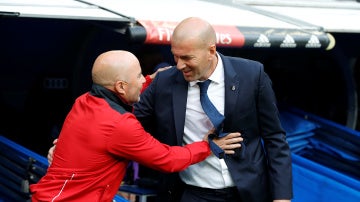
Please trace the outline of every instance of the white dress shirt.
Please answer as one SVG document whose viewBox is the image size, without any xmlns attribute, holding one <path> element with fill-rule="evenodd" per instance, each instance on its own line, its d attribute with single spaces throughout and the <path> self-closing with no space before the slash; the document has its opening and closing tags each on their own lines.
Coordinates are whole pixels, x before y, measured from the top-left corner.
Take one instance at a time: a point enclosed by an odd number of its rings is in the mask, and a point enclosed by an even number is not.
<svg viewBox="0 0 360 202">
<path fill-rule="evenodd" d="M 224 160 L 218 158 L 213 154 L 205 160 L 199 163 L 192 165 L 180 173 L 181 180 L 187 184 L 195 186 L 216 189 L 235 186 Z M 201 141 L 206 133 L 207 134 L 209 130 L 213 128 L 213 125 L 203 110 L 200 101 L 200 90 L 196 80 L 192 82 L 189 82 L 188 94 L 186 110 L 183 144 L 188 144 L 197 141 Z M 209 79 L 212 81 L 208 89 L 208 95 L 210 100 L 222 115 L 224 115 L 225 85 L 224 80 L 224 70 L 222 60 L 218 54 L 218 62 L 214 72 L 212 74 Z"/>
</svg>

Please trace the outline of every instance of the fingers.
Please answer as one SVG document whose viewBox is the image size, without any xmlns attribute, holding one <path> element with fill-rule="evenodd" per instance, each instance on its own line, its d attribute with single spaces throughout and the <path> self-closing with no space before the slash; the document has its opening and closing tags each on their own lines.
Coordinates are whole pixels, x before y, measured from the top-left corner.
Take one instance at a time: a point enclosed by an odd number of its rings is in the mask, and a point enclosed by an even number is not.
<svg viewBox="0 0 360 202">
<path fill-rule="evenodd" d="M 53 155 L 56 145 L 55 145 L 51 147 L 48 152 L 47 158 L 49 165 L 51 164 L 53 159 Z"/>
<path fill-rule="evenodd" d="M 240 144 L 243 140 L 240 133 L 236 132 L 237 133 L 230 133 L 227 135 L 223 137 L 219 138 L 215 138 L 216 140 L 216 145 L 217 143 L 219 147 L 224 150 L 225 154 L 235 154 L 235 152 L 234 150 L 241 147 L 241 144 Z"/>
<path fill-rule="evenodd" d="M 243 138 L 234 138 L 229 140 L 231 141 L 229 142 L 225 145 L 222 146 L 224 147 L 222 147 L 226 155 L 227 154 L 234 154 L 235 152 L 234 150 L 238 148 L 241 148 L 241 144 L 239 142 L 243 141 Z"/>
<path fill-rule="evenodd" d="M 157 70 L 158 72 L 163 71 L 172 67 L 173 66 L 168 66 L 160 68 Z"/>
<path fill-rule="evenodd" d="M 230 133 L 224 137 L 223 138 L 229 139 L 239 137 L 242 135 L 238 132 L 234 132 L 236 133 Z"/>
<path fill-rule="evenodd" d="M 227 154 L 235 154 L 235 150 L 236 148 L 240 148 L 241 146 L 241 144 L 234 144 L 230 146 L 228 144 L 227 146 L 228 148 L 227 149 L 223 149 L 226 155 Z"/>
<path fill-rule="evenodd" d="M 244 140 L 241 138 L 237 138 L 237 140 L 231 140 L 233 141 L 237 141 L 235 142 L 229 142 L 224 145 L 223 144 L 223 148 L 224 150 L 233 149 L 240 148 L 241 146 L 242 145 L 238 142 L 240 142 Z"/>
<path fill-rule="evenodd" d="M 56 143 L 58 142 L 58 139 L 54 139 L 53 144 L 54 144 L 49 150 L 47 155 L 47 159 L 49 164 L 50 165 L 53 159 L 53 155 L 55 147 L 56 147 Z"/>
<path fill-rule="evenodd" d="M 223 137 L 219 138 L 216 139 L 221 139 L 225 145 L 230 145 L 234 144 L 239 143 L 244 140 L 242 139 L 244 138 L 242 138 L 240 133 L 236 132 L 237 133 L 230 133 L 227 135 Z"/>
<path fill-rule="evenodd" d="M 151 79 L 154 79 L 158 72 L 160 72 L 168 69 L 172 67 L 173 66 L 166 66 L 168 67 L 164 67 L 160 68 L 152 74 L 150 76 Z"/>
</svg>

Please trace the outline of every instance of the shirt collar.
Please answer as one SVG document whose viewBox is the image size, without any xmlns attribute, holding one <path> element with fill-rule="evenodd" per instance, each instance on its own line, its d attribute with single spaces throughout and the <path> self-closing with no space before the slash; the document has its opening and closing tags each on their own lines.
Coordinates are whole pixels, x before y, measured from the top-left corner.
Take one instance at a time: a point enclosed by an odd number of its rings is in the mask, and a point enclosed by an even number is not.
<svg viewBox="0 0 360 202">
<path fill-rule="evenodd" d="M 223 63 L 221 58 L 219 54 L 217 53 L 216 52 L 218 60 L 218 61 L 214 71 L 210 76 L 211 77 L 207 78 L 216 83 L 220 83 L 222 79 L 224 76 Z M 202 82 L 198 80 L 195 81 L 193 81 L 189 82 L 190 86 L 194 86 L 197 82 Z"/>
</svg>

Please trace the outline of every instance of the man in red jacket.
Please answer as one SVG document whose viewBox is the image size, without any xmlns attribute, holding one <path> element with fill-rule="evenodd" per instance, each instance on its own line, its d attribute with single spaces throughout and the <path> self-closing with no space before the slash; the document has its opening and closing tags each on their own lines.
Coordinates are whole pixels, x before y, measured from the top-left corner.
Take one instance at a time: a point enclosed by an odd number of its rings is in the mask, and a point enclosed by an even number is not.
<svg viewBox="0 0 360 202">
<path fill-rule="evenodd" d="M 121 182 L 125 174 L 126 168 L 129 161 L 135 161 L 148 167 L 165 172 L 178 172 L 193 164 L 201 161 L 208 157 L 211 152 L 207 140 L 207 135 L 204 134 L 203 141 L 195 142 L 182 147 L 178 146 L 171 147 L 161 143 L 146 132 L 132 113 L 132 104 L 138 102 L 143 83 L 145 82 L 138 59 L 132 53 L 125 51 L 110 51 L 102 54 L 95 60 L 92 71 L 93 86 L 90 91 L 77 98 L 71 110 L 67 116 L 57 142 L 52 162 L 46 173 L 37 184 L 33 184 L 29 187 L 32 194 L 32 201 L 74 201 L 78 202 L 85 201 L 112 201 L 119 188 Z M 215 142 L 228 154 L 234 153 L 233 149 L 240 147 L 239 143 L 242 139 L 239 133 L 233 133 Z"/>
</svg>

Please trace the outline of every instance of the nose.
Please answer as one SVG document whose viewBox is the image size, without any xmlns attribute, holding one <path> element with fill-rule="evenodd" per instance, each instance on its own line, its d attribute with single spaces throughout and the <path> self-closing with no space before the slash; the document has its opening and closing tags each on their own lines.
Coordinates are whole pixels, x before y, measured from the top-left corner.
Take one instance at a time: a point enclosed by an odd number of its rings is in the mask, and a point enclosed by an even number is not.
<svg viewBox="0 0 360 202">
<path fill-rule="evenodd" d="M 176 67 L 178 70 L 181 70 L 185 68 L 186 66 L 186 65 L 180 58 L 177 62 Z"/>
</svg>

